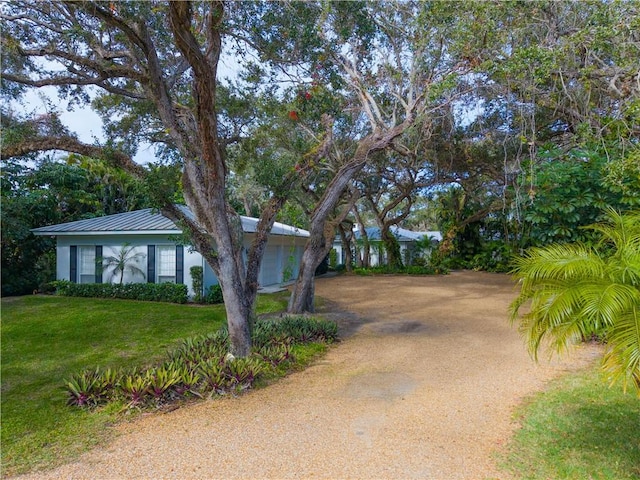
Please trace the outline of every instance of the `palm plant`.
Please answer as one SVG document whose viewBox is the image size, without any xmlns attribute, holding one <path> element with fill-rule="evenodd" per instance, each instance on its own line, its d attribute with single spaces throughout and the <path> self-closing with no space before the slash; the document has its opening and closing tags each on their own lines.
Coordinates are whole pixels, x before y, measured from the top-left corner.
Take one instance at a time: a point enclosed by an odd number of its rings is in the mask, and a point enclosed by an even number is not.
<svg viewBox="0 0 640 480">
<path fill-rule="evenodd" d="M 113 254 L 102 259 L 103 267 L 107 269 L 112 269 L 111 276 L 111 280 L 119 274 L 119 284 L 122 285 L 125 271 L 129 271 L 133 275 L 141 275 L 145 279 L 145 272 L 137 266 L 138 261 L 144 258 L 145 254 L 141 252 L 135 252 L 135 248 L 126 243 L 118 250 L 111 248 Z"/>
<path fill-rule="evenodd" d="M 537 360 L 537 354 L 544 339 L 548 338 L 555 350 L 562 351 L 571 343 L 597 335 L 606 341 L 606 349 L 602 366 L 612 382 L 622 381 L 624 389 L 631 383 L 640 397 L 640 211 L 620 214 L 610 209 L 602 223 L 589 226 L 599 239 L 594 245 L 576 243 L 533 248 L 515 262 L 514 274 L 521 284 L 520 294 L 510 307 L 512 323 L 520 318 L 520 330 L 526 340 L 529 351 Z M 530 309 L 521 315 L 520 309 L 530 301 Z"/>
</svg>

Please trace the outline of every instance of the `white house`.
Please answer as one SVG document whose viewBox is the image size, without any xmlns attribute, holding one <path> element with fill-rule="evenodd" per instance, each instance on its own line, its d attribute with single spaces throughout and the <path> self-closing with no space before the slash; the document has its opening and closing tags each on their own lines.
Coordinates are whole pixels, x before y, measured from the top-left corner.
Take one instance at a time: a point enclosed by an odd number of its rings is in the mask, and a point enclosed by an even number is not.
<svg viewBox="0 0 640 480">
<path fill-rule="evenodd" d="M 125 245 L 133 247 L 133 253 L 139 253 L 136 266 L 145 274 L 125 272 L 124 283 L 148 282 L 152 283 L 173 282 L 187 285 L 190 297 L 194 294 L 190 270 L 191 266 L 202 266 L 204 274 L 204 288 L 218 283 L 215 274 L 200 254 L 188 246 L 180 244 L 178 237 L 182 232 L 171 220 L 150 209 L 134 211 L 32 229 L 34 235 L 55 236 L 57 241 L 57 279 L 83 283 L 103 283 L 119 281 L 119 277 L 113 278 L 112 271 L 103 269 L 98 259 L 117 254 Z M 273 227 L 266 246 L 259 276 L 260 288 L 280 286 L 296 279 L 305 243 L 310 235 L 308 231 L 276 222 Z M 241 216 L 245 248 L 248 249 L 253 239 L 258 219 Z M 188 215 L 193 215 L 187 207 L 181 206 Z"/>
<path fill-rule="evenodd" d="M 402 257 L 405 264 L 410 265 L 413 260 L 417 241 L 426 238 L 431 239 L 433 244 L 442 240 L 442 234 L 438 231 L 423 231 L 417 232 L 394 226 L 389 229 L 398 241 Z M 382 245 L 380 228 L 375 227 L 366 227 L 365 229 L 370 246 L 370 266 L 377 266 L 386 263 L 386 253 Z M 355 225 L 353 230 L 354 248 L 354 259 L 361 254 L 363 247 L 362 236 L 357 225 Z M 334 239 L 333 248 L 336 250 L 338 263 L 344 263 L 346 259 L 346 255 L 343 249 L 344 247 L 339 236 Z"/>
</svg>

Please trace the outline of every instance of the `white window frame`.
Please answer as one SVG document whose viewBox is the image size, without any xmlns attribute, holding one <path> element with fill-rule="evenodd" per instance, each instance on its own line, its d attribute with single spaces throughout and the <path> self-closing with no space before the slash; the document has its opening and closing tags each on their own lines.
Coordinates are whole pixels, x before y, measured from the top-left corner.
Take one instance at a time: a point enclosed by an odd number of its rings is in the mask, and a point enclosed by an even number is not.
<svg viewBox="0 0 640 480">
<path fill-rule="evenodd" d="M 92 245 L 93 246 L 78 246 L 77 252 L 78 276 L 78 283 L 84 284 L 95 283 L 96 267 L 96 255 L 95 257 L 96 247 Z"/>
<path fill-rule="evenodd" d="M 176 249 L 175 245 L 156 245 L 156 283 L 164 283 L 168 282 L 172 283 L 176 283 Z"/>
</svg>

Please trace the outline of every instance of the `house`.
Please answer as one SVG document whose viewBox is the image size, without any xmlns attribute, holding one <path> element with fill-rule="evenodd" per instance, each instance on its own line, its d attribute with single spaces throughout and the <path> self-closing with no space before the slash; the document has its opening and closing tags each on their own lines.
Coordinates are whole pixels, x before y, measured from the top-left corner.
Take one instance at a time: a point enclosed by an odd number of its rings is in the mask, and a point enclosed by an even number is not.
<svg viewBox="0 0 640 480">
<path fill-rule="evenodd" d="M 179 236 L 183 233 L 171 220 L 149 208 L 135 211 L 76 221 L 32 229 L 34 235 L 56 236 L 57 280 L 68 280 L 79 283 L 100 283 L 117 282 L 120 278 L 113 278 L 112 271 L 103 268 L 99 259 L 117 254 L 125 245 L 133 248 L 133 254 L 138 253 L 135 266 L 139 269 L 138 273 L 125 272 L 123 283 L 148 283 L 173 282 L 187 285 L 190 297 L 194 294 L 190 268 L 194 266 L 203 266 L 204 288 L 218 283 L 214 272 L 201 255 L 187 245 L 182 245 Z M 266 246 L 259 275 L 260 288 L 272 288 L 295 280 L 304 248 L 310 232 L 277 222 L 273 226 Z M 241 216 L 244 233 L 244 245 L 247 250 L 254 238 L 258 219 Z M 188 207 L 180 206 L 189 216 L 194 217 Z"/>
<path fill-rule="evenodd" d="M 403 261 L 406 265 L 410 265 L 415 257 L 417 242 L 425 238 L 430 238 L 433 244 L 442 240 L 442 234 L 438 231 L 429 231 L 417 232 L 394 226 L 389 230 L 398 240 Z M 370 266 L 376 266 L 385 264 L 386 260 L 386 255 L 381 238 L 381 230 L 377 227 L 366 227 L 365 229 L 370 247 Z M 363 242 L 361 233 L 357 225 L 353 229 L 354 259 L 363 252 Z M 338 235 L 334 240 L 333 248 L 336 250 L 338 263 L 344 263 L 346 258 L 341 239 Z"/>
</svg>

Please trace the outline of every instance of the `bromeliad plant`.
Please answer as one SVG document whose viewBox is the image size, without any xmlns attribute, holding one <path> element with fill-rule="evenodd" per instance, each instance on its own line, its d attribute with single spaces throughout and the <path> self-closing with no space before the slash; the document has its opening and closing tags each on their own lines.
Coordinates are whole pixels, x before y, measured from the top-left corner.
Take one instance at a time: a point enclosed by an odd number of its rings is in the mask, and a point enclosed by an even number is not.
<svg viewBox="0 0 640 480">
<path fill-rule="evenodd" d="M 149 370 L 149 383 L 148 392 L 154 399 L 159 401 L 173 389 L 180 381 L 180 373 L 179 368 L 175 364 L 171 362 L 160 367 Z"/>
<path fill-rule="evenodd" d="M 606 350 L 603 360 L 603 370 L 609 375 L 611 382 L 621 381 L 625 389 L 631 384 L 640 396 L 640 211 L 620 214 L 610 209 L 604 222 L 590 226 L 599 239 L 594 246 L 579 243 L 550 246 L 530 249 L 523 257 L 516 259 L 514 274 L 521 284 L 520 294 L 510 307 L 512 321 L 520 320 L 520 330 L 526 340 L 529 350 L 536 359 L 544 338 L 549 338 L 556 350 L 561 351 L 571 343 L 596 335 L 606 341 Z M 530 300 L 530 309 L 524 313 L 520 312 Z"/>
<path fill-rule="evenodd" d="M 138 372 L 135 368 L 131 373 L 123 375 L 123 376 L 119 385 L 119 390 L 129 402 L 129 406 L 136 406 L 145 402 L 149 393 L 151 386 L 151 378 L 148 371 Z"/>
<path fill-rule="evenodd" d="M 104 396 L 104 390 L 99 369 L 95 370 L 88 370 L 79 374 L 75 375 L 70 379 L 65 381 L 64 388 L 68 395 L 67 404 L 81 407 L 96 406 Z"/>
<path fill-rule="evenodd" d="M 254 349 L 251 357 L 235 359 L 227 354 L 229 350 L 229 332 L 224 328 L 212 334 L 183 340 L 179 346 L 169 353 L 165 362 L 157 366 L 146 369 L 121 372 L 109 369 L 102 371 L 98 369 L 77 375 L 64 383 L 68 396 L 68 404 L 80 406 L 95 406 L 117 398 L 126 400 L 129 406 L 136 407 L 161 404 L 191 395 L 199 397 L 219 395 L 231 392 L 238 392 L 250 388 L 261 374 L 278 369 L 282 373 L 293 359 L 292 345 L 312 342 L 329 343 L 337 339 L 337 325 L 333 322 L 322 321 L 305 317 L 287 317 L 277 320 L 259 320 L 254 327 Z"/>
</svg>

